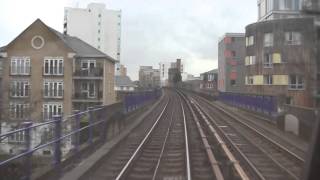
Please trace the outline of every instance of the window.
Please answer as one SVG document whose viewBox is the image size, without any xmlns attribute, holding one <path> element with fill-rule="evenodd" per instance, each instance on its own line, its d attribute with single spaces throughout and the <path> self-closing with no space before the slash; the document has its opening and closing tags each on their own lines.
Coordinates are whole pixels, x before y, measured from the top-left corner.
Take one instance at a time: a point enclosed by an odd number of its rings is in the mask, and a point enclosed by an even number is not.
<svg viewBox="0 0 320 180">
<path fill-rule="evenodd" d="M 44 84 L 44 97 L 47 98 L 62 98 L 63 96 L 63 81 L 45 81 Z"/>
<path fill-rule="evenodd" d="M 100 38 L 98 38 L 98 41 L 100 41 Z"/>
<path fill-rule="evenodd" d="M 279 0 L 279 9 L 282 10 L 293 10 L 294 9 L 293 6 L 293 0 Z"/>
<path fill-rule="evenodd" d="M 101 14 L 98 14 L 98 17 L 101 18 Z"/>
<path fill-rule="evenodd" d="M 290 75 L 289 78 L 289 89 L 295 90 L 299 90 L 304 89 L 304 79 L 302 75 Z"/>
<path fill-rule="evenodd" d="M 46 120 L 52 120 L 53 116 L 58 115 L 62 115 L 63 111 L 62 112 L 63 105 L 60 103 L 47 103 L 49 104 L 44 104 L 43 107 L 43 119 Z"/>
<path fill-rule="evenodd" d="M 13 57 L 11 60 L 11 75 L 30 75 L 30 58 L 28 57 Z"/>
<path fill-rule="evenodd" d="M 230 85 L 234 86 L 236 84 L 236 80 L 230 80 Z"/>
<path fill-rule="evenodd" d="M 13 80 L 15 81 L 11 81 L 10 93 L 11 97 L 28 97 L 30 92 L 30 85 L 28 80 Z"/>
<path fill-rule="evenodd" d="M 100 32 L 100 28 L 98 31 L 98 34 L 100 34 L 101 30 Z"/>
<path fill-rule="evenodd" d="M 247 56 L 245 59 L 245 65 L 252 65 L 256 64 L 256 56 Z"/>
<path fill-rule="evenodd" d="M 286 104 L 291 105 L 293 104 L 293 98 L 291 97 L 286 97 Z"/>
<path fill-rule="evenodd" d="M 268 47 L 273 46 L 273 34 L 271 33 L 265 33 L 264 36 L 264 47 Z"/>
<path fill-rule="evenodd" d="M 246 46 L 250 46 L 254 45 L 254 36 L 250 36 L 246 37 Z"/>
<path fill-rule="evenodd" d="M 301 43 L 301 33 L 299 32 L 285 32 L 285 43 L 288 45 L 300 45 Z"/>
<path fill-rule="evenodd" d="M 93 82 L 82 82 L 81 85 L 81 93 L 83 98 L 94 98 L 96 97 L 95 90 L 95 83 Z"/>
<path fill-rule="evenodd" d="M 63 59 L 61 58 L 45 58 L 44 61 L 44 75 L 63 75 Z"/>
<path fill-rule="evenodd" d="M 272 54 L 265 54 L 264 58 L 263 67 L 266 68 L 272 68 Z"/>
<path fill-rule="evenodd" d="M 23 103 L 10 103 L 10 118 L 13 119 L 26 120 L 29 116 L 29 104 Z"/>
<path fill-rule="evenodd" d="M 254 81 L 254 77 L 252 76 L 246 76 L 246 84 L 248 85 L 252 85 Z"/>
<path fill-rule="evenodd" d="M 10 135 L 8 139 L 9 143 L 21 143 L 25 142 L 25 133 L 24 131 L 20 131 L 16 133 L 15 133 L 11 135 Z M 13 126 L 11 131 L 18 130 L 15 128 Z"/>
<path fill-rule="evenodd" d="M 267 85 L 272 85 L 273 83 L 273 79 L 272 75 L 264 75 L 263 78 L 264 84 Z"/>
</svg>

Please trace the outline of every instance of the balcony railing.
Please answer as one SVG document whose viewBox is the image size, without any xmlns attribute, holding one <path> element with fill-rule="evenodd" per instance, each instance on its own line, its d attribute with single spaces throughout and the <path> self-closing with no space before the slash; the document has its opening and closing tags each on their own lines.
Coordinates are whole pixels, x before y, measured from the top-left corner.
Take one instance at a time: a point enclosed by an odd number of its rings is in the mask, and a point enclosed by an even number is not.
<svg viewBox="0 0 320 180">
<path fill-rule="evenodd" d="M 97 100 L 102 99 L 103 95 L 103 92 L 101 91 L 97 92 L 96 91 L 94 95 L 90 94 L 88 93 L 90 92 L 75 92 L 73 96 L 73 99 L 84 100 L 88 100 L 92 99 Z"/>
<path fill-rule="evenodd" d="M 77 70 L 74 72 L 74 76 L 83 77 L 102 77 L 103 75 L 103 69 L 101 68 L 92 68 L 88 69 L 85 69 Z"/>
</svg>

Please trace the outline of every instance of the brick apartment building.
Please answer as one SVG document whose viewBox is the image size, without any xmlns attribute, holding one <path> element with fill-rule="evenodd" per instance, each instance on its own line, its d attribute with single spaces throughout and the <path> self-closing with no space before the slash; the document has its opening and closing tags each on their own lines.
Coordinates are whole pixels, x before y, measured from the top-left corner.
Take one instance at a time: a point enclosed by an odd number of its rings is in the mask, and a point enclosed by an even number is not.
<svg viewBox="0 0 320 180">
<path fill-rule="evenodd" d="M 21 123 L 25 121 L 31 121 L 35 123 L 43 122 L 52 118 L 53 115 L 70 115 L 74 109 L 83 110 L 90 106 L 111 104 L 115 102 L 114 81 L 114 66 L 115 60 L 81 40 L 77 38 L 62 34 L 44 24 L 39 18 L 26 29 L 11 42 L 6 46 L 1 48 L 0 74 L 2 71 L 0 88 L 2 86 L 1 101 L 1 127 L 2 131 L 6 131 L 18 128 Z M 18 142 L 24 140 L 23 136 L 19 138 L 18 136 L 10 138 L 8 142 Z"/>
</svg>

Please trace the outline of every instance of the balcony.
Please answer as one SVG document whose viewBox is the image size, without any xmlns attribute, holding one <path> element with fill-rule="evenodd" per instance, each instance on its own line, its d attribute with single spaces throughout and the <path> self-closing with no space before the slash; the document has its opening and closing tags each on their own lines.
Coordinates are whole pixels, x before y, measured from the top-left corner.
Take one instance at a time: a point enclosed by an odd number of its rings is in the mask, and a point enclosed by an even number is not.
<svg viewBox="0 0 320 180">
<path fill-rule="evenodd" d="M 73 75 L 73 79 L 103 79 L 103 68 L 89 68 L 91 69 L 86 69 L 76 70 Z"/>
<path fill-rule="evenodd" d="M 71 101 L 76 102 L 101 102 L 103 101 L 102 97 L 103 99 L 103 92 L 101 91 L 97 92 L 94 93 L 96 94 L 91 94 L 88 92 L 75 92 L 73 95 L 73 100 Z"/>
</svg>

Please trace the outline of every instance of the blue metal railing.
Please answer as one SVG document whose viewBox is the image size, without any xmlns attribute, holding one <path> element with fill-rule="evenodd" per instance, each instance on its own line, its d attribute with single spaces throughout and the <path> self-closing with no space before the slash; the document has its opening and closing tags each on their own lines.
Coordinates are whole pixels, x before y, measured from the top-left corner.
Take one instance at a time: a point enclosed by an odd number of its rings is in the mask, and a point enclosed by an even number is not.
<svg viewBox="0 0 320 180">
<path fill-rule="evenodd" d="M 223 92 L 219 92 L 218 100 L 222 101 L 231 104 L 231 105 L 240 107 L 255 111 L 260 112 L 271 115 L 275 115 L 277 112 L 277 101 L 275 96 L 255 95 L 243 94 L 235 93 Z"/>
<path fill-rule="evenodd" d="M 32 157 L 34 152 L 49 146 L 53 146 L 53 167 L 59 174 L 61 170 L 62 150 L 62 141 L 68 138 L 73 138 L 72 145 L 70 152 L 77 154 L 79 153 L 81 144 L 80 139 L 81 132 L 87 129 L 87 138 L 86 142 L 90 145 L 93 143 L 94 135 L 94 126 L 98 128 L 100 139 L 105 142 L 107 134 L 106 132 L 107 120 L 105 114 L 107 106 L 99 106 L 88 108 L 88 110 L 83 112 L 77 111 L 73 115 L 67 116 L 64 119 L 61 115 L 54 116 L 52 120 L 46 122 L 35 124 L 31 122 L 24 122 L 22 128 L 1 134 L 0 135 L 0 143 L 5 143 L 4 140 L 17 133 L 24 133 L 24 139 L 25 150 L 21 153 L 0 162 L 0 169 L 12 162 L 25 156 L 24 162 L 25 174 L 21 179 L 29 180 L 32 173 Z M 161 96 L 161 90 L 153 90 L 155 91 L 141 92 L 132 94 L 125 97 L 124 104 L 125 112 L 130 112 L 140 107 L 151 100 L 155 100 Z M 53 138 L 48 141 L 33 147 L 32 146 L 32 132 L 37 130 L 40 127 L 48 126 L 53 125 L 54 134 Z M 64 132 L 67 125 L 73 126 L 69 132 Z M 83 120 L 87 121 L 87 125 L 83 127 L 80 125 Z"/>
</svg>

